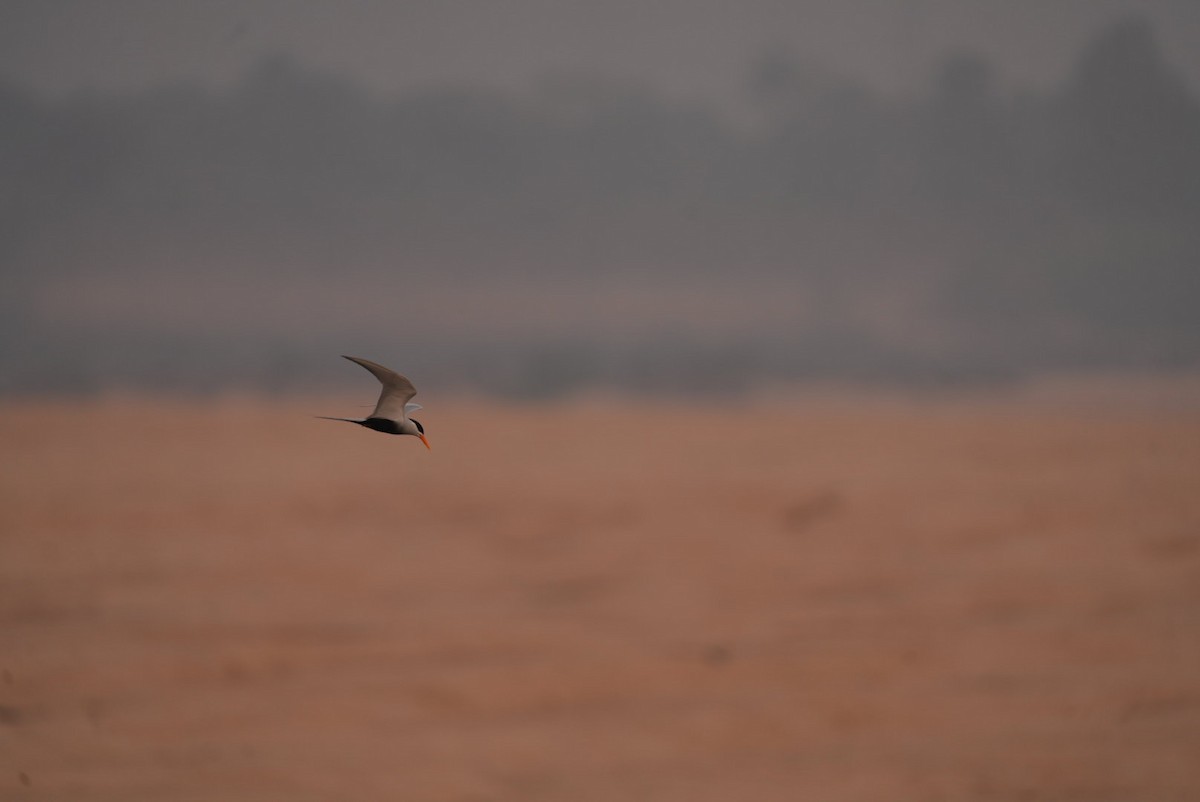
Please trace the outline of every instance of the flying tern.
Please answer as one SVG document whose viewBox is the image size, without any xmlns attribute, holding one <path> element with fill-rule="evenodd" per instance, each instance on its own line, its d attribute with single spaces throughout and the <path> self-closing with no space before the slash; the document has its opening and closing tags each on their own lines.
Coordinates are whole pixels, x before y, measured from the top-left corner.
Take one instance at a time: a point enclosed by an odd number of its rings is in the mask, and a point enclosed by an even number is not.
<svg viewBox="0 0 1200 802">
<path fill-rule="evenodd" d="M 424 434 L 424 428 L 420 422 L 408 416 L 412 412 L 421 409 L 421 405 L 410 401 L 417 391 L 411 381 L 401 374 L 369 360 L 343 355 L 347 359 L 358 364 L 370 372 L 380 381 L 382 388 L 378 401 L 371 415 L 361 420 L 323 416 L 315 416 L 324 419 L 351 422 L 379 432 L 395 435 L 412 435 L 418 437 L 429 450 L 430 445 Z"/>
</svg>

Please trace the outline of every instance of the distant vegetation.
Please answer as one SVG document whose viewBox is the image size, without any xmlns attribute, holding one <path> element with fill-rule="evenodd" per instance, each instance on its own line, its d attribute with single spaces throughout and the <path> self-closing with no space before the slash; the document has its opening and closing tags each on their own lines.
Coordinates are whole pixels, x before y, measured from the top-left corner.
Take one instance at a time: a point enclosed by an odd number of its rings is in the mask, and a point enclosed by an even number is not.
<svg viewBox="0 0 1200 802">
<path fill-rule="evenodd" d="M 1064 86 L 1043 94 L 1006 91 L 985 61 L 967 52 L 948 56 L 919 98 L 887 99 L 809 68 L 787 52 L 768 53 L 747 76 L 758 121 L 735 123 L 714 109 L 674 104 L 641 89 L 580 80 L 546 85 L 519 96 L 461 87 L 384 99 L 285 59 L 268 60 L 224 93 L 177 85 L 130 96 L 82 95 L 51 103 L 15 86 L 0 87 L 0 392 L 55 390 L 75 382 L 214 388 L 233 381 L 287 390 L 347 342 L 386 342 L 385 361 L 398 353 L 404 325 L 356 319 L 355 308 L 322 308 L 320 287 L 408 287 L 394 298 L 397 316 L 419 304 L 427 287 L 514 284 L 536 294 L 551 286 L 593 287 L 605 275 L 734 293 L 741 283 L 804 295 L 803 314 L 726 337 L 710 332 L 702 319 L 646 341 L 622 335 L 619 314 L 609 330 L 563 331 L 562 338 L 510 329 L 481 340 L 458 335 L 454 309 L 446 309 L 417 362 L 438 379 L 519 394 L 552 395 L 595 382 L 705 390 L 713 369 L 738 388 L 762 378 L 841 377 L 911 381 L 1006 376 L 1034 369 L 1195 367 L 1200 349 L 1200 102 L 1163 60 L 1147 25 L 1131 18 L 1108 30 L 1082 53 Z M 118 320 L 75 315 L 61 298 L 100 284 L 130 296 L 183 277 L 238 288 L 264 304 L 293 288 L 309 288 L 312 318 L 276 329 L 253 325 L 254 305 L 211 308 L 202 323 L 172 325 L 173 314 L 131 304 Z"/>
</svg>

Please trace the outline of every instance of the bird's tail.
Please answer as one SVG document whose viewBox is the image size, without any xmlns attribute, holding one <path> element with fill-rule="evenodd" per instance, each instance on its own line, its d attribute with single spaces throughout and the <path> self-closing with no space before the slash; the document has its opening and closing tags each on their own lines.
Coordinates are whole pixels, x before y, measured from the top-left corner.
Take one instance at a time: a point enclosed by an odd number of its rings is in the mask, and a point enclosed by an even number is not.
<svg viewBox="0 0 1200 802">
<path fill-rule="evenodd" d="M 361 424 L 363 422 L 360 420 L 350 419 L 337 417 L 321 416 L 314 416 L 315 418 L 329 420 L 349 422 L 357 424 Z"/>
</svg>

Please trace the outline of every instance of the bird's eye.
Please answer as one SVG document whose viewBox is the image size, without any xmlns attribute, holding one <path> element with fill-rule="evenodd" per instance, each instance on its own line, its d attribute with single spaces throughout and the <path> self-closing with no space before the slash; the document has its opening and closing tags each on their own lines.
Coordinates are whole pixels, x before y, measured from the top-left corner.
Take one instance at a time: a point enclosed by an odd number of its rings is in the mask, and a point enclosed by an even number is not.
<svg viewBox="0 0 1200 802">
<path fill-rule="evenodd" d="M 411 419 L 414 424 L 417 428 L 420 433 L 424 435 L 424 427 L 420 422 L 415 419 Z"/>
</svg>

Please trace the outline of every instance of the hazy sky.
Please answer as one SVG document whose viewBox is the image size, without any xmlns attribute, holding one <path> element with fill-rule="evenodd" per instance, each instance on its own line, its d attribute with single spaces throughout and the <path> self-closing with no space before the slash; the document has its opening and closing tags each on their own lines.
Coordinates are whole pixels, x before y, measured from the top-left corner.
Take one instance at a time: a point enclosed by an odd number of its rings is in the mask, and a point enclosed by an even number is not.
<svg viewBox="0 0 1200 802">
<path fill-rule="evenodd" d="M 338 0 L 0 0 L 0 81 L 63 99 L 58 108 L 5 96 L 1 160 L 22 166 L 2 189 L 18 224 L 0 240 L 0 267 L 10 279 L 0 309 L 0 391 L 114 381 L 197 384 L 316 374 L 329 352 L 385 353 L 419 343 L 430 371 L 444 361 L 446 377 L 518 384 L 684 370 L 722 360 L 729 375 L 908 374 L 1193 363 L 1200 349 L 1193 278 L 1200 244 L 1190 223 L 1200 202 L 1195 97 L 1200 96 L 1200 0 Z M 780 49 L 805 64 L 899 95 L 885 102 L 809 103 L 800 117 L 766 115 L 757 131 L 723 123 L 755 119 L 747 88 L 754 63 Z M 417 87 L 479 85 L 520 91 L 550 77 L 608 78 L 730 110 L 727 121 L 618 93 L 577 93 L 602 116 L 568 120 L 556 103 L 444 98 L 383 104 Z M 932 71 L 946 54 L 966 49 L 990 61 L 1000 87 L 1029 87 L 1038 102 L 969 106 L 926 103 Z M 256 63 L 277 54 L 368 86 L 377 98 L 280 70 L 238 83 Z M 182 91 L 138 99 L 79 96 L 88 90 L 130 92 L 182 81 L 242 88 L 232 99 Z M 1104 30 L 1113 30 L 1079 98 L 1054 92 Z M 1158 48 L 1193 86 L 1189 98 L 1153 69 Z M 1110 26 L 1135 13 L 1152 28 Z M 1095 125 L 1114 109 L 1128 125 Z M 197 360 L 209 372 L 188 382 Z M 260 102 L 279 86 L 279 104 Z"/>
<path fill-rule="evenodd" d="M 334 2 L 271 0 L 5 0 L 0 3 L 0 77 L 56 95 L 82 88 L 129 89 L 185 78 L 217 85 L 234 79 L 265 53 L 290 53 L 305 62 L 358 79 L 387 94 L 426 84 L 473 83 L 519 88 L 556 73 L 587 73 L 640 82 L 680 97 L 723 100 L 736 96 L 752 61 L 770 47 L 788 47 L 804 59 L 895 92 L 921 86 L 934 62 L 949 49 L 967 47 L 991 57 L 1007 85 L 1045 85 L 1060 81 L 1083 45 L 1100 27 L 1131 11 L 1148 16 L 1168 57 L 1195 86 L 1200 86 L 1200 2 L 1193 0 L 735 0 L 341 0 Z"/>
</svg>

